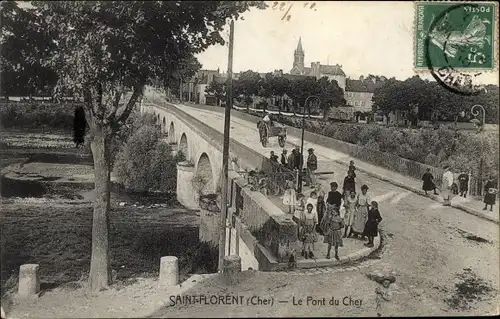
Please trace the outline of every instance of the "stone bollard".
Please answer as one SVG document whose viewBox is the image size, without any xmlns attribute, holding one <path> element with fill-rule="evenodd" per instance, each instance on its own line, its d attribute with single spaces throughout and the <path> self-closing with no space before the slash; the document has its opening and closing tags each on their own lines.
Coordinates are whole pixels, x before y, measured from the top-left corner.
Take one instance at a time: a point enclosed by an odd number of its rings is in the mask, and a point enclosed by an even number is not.
<svg viewBox="0 0 500 319">
<path fill-rule="evenodd" d="M 159 284 L 159 288 L 165 288 L 177 285 L 179 282 L 178 258 L 174 256 L 166 256 L 162 257 L 161 256 L 160 265 Z"/>
<path fill-rule="evenodd" d="M 225 256 L 223 259 L 223 276 L 225 283 L 230 285 L 232 284 L 236 284 L 238 275 L 241 271 L 242 267 L 241 266 L 241 259 L 239 256 L 235 255 L 230 255 L 232 256 Z"/>
<path fill-rule="evenodd" d="M 19 277 L 18 293 L 18 297 L 22 299 L 28 299 L 37 296 L 40 290 L 40 283 L 38 274 L 39 266 L 38 264 L 25 264 L 20 266 Z"/>
</svg>

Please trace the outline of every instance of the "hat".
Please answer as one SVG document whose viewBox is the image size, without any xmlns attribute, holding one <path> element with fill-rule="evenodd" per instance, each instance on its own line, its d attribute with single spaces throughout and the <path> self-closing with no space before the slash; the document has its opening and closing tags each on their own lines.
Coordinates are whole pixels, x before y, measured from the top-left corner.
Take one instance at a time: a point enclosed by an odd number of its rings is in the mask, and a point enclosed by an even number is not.
<svg viewBox="0 0 500 319">
<path fill-rule="evenodd" d="M 366 184 L 364 185 L 362 185 L 361 187 L 362 191 L 364 189 L 368 190 L 369 188 Z"/>
<path fill-rule="evenodd" d="M 309 148 L 308 151 L 311 152 L 315 150 L 313 148 Z"/>
<path fill-rule="evenodd" d="M 386 276 L 378 276 L 374 278 L 375 281 L 381 284 L 385 281 L 388 280 L 391 284 L 395 282 L 396 280 L 396 278 L 394 276 L 390 275 L 389 276 L 385 275 Z"/>
</svg>

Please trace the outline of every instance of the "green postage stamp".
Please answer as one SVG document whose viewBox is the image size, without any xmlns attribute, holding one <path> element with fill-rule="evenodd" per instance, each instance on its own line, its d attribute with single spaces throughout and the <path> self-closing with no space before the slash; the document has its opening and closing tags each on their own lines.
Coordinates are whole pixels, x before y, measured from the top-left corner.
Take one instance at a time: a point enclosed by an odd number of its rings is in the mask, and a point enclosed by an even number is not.
<svg viewBox="0 0 500 319">
<path fill-rule="evenodd" d="M 497 67 L 498 51 L 497 35 L 498 21 L 498 5 L 494 2 L 415 2 L 415 11 L 414 39 L 415 43 L 414 62 L 415 69 L 428 69 L 433 70 L 444 68 L 466 71 L 476 70 L 481 71 L 493 70 Z"/>
</svg>

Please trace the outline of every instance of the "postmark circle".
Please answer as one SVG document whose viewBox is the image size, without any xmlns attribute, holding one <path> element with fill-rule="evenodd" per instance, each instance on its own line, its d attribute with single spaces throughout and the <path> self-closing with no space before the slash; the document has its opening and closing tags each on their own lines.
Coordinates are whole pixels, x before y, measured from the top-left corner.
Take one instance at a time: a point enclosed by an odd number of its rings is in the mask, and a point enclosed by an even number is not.
<svg viewBox="0 0 500 319">
<path fill-rule="evenodd" d="M 428 31 L 424 41 L 424 48 L 426 65 L 434 79 L 442 86 L 448 90 L 461 95 L 477 95 L 484 91 L 484 86 L 475 84 L 477 76 L 481 75 L 481 72 L 463 72 L 456 69 L 450 61 L 449 55 L 455 56 L 455 63 L 457 59 L 462 63 L 464 68 L 470 65 L 469 55 L 462 51 L 460 47 L 456 46 L 453 39 L 462 36 L 461 30 L 453 30 L 448 20 L 448 15 L 462 16 L 463 25 L 464 29 L 469 28 L 465 25 L 472 19 L 474 22 L 477 17 L 466 11 L 465 7 L 477 8 L 480 4 L 472 3 L 462 3 L 460 4 L 452 5 L 441 12 L 431 21 Z M 439 47 L 442 56 L 438 57 L 445 62 L 443 66 L 436 67 L 431 56 L 431 45 Z"/>
</svg>

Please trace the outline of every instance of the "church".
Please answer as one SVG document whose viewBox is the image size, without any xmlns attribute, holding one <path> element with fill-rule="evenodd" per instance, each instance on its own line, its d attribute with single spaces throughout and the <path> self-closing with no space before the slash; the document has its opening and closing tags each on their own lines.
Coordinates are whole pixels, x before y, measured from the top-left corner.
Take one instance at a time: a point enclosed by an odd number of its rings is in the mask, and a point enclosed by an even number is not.
<svg viewBox="0 0 500 319">
<path fill-rule="evenodd" d="M 294 75 L 298 75 L 313 76 L 319 79 L 326 76 L 330 80 L 336 80 L 340 88 L 346 91 L 346 75 L 342 69 L 342 66 L 337 64 L 335 65 L 324 65 L 319 62 L 311 62 L 311 67 L 305 67 L 305 53 L 302 47 L 301 37 L 299 40 L 297 47 L 294 52 L 294 60 L 292 69 L 290 70 L 290 74 Z"/>
</svg>

